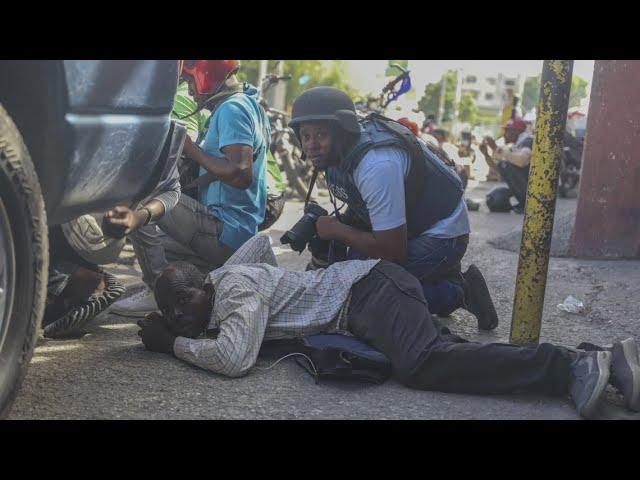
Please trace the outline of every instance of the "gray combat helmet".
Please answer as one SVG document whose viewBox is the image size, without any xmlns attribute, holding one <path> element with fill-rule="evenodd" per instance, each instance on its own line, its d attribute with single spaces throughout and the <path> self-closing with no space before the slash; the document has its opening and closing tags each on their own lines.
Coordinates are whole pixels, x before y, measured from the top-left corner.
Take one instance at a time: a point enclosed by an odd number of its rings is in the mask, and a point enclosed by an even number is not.
<svg viewBox="0 0 640 480">
<path fill-rule="evenodd" d="M 320 120 L 330 120 L 337 121 L 340 126 L 349 133 L 360 133 L 360 128 L 354 104 L 351 98 L 344 92 L 338 89 L 331 87 L 316 87 L 303 92 L 294 102 L 292 108 L 292 115 L 289 124 L 297 133 L 301 125 L 305 122 Z"/>
</svg>

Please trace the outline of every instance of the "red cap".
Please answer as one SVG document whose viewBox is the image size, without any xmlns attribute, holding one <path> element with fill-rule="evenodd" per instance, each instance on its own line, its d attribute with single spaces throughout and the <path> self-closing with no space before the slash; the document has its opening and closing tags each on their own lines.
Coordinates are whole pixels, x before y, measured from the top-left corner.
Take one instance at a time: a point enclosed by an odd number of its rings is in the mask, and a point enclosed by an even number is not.
<svg viewBox="0 0 640 480">
<path fill-rule="evenodd" d="M 416 122 L 410 121 L 407 117 L 403 117 L 398 120 L 398 124 L 399 123 L 410 129 L 415 136 L 419 136 L 419 128 Z"/>
<path fill-rule="evenodd" d="M 525 131 L 527 127 L 527 125 L 525 121 L 520 118 L 515 118 L 507 121 L 504 126 L 504 129 L 513 129 L 517 130 L 521 133 Z"/>
<path fill-rule="evenodd" d="M 221 87 L 230 75 L 238 71 L 240 64 L 238 60 L 181 60 L 181 75 L 187 74 L 193 78 L 195 89 L 197 94 L 208 95 L 216 93 Z"/>
</svg>

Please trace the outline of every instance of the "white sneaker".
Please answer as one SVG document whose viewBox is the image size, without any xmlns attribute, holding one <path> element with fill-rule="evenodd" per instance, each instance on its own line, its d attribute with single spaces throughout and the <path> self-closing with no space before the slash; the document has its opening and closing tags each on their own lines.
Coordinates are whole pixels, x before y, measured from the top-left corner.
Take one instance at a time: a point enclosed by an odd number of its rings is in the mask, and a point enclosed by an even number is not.
<svg viewBox="0 0 640 480">
<path fill-rule="evenodd" d="M 143 317 L 150 312 L 157 311 L 158 307 L 153 293 L 150 289 L 146 288 L 135 294 L 114 303 L 109 310 L 110 313 L 128 317 Z"/>
</svg>

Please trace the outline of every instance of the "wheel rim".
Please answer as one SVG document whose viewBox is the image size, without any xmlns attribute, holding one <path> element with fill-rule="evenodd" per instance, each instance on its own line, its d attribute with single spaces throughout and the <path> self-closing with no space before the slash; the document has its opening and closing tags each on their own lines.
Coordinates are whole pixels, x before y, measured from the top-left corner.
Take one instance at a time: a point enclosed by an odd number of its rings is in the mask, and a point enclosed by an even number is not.
<svg viewBox="0 0 640 480">
<path fill-rule="evenodd" d="M 2 201 L 0 199 L 0 351 L 2 348 L 11 313 L 12 313 L 13 295 L 15 287 L 15 255 L 12 236 L 8 217 Z"/>
</svg>

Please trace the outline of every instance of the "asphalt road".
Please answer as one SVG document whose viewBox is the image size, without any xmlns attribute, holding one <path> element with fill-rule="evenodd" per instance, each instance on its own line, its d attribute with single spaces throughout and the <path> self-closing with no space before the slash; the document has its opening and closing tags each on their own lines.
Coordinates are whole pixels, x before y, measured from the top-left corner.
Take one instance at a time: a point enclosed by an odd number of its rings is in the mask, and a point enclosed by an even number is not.
<svg viewBox="0 0 640 480">
<path fill-rule="evenodd" d="M 26 379 L 10 415 L 11 419 L 578 419 L 570 399 L 531 395 L 473 396 L 411 390 L 391 380 L 380 386 L 333 382 L 314 383 L 313 378 L 291 360 L 286 360 L 268 370 L 269 361 L 263 360 L 244 378 L 228 379 L 188 365 L 170 356 L 147 352 L 137 338 L 135 320 L 105 313 L 89 324 L 85 337 L 72 340 L 40 340 Z M 633 335 L 640 337 L 640 306 L 637 301 L 640 285 L 640 262 L 604 262 L 551 259 L 542 340 L 574 345 L 584 340 L 606 343 Z M 518 254 L 489 246 L 487 240 L 516 228 L 524 217 L 514 214 L 489 214 L 483 204 L 480 212 L 471 212 L 473 234 L 463 267 L 475 262 L 486 275 L 501 321 L 500 327 L 488 334 L 479 334 L 474 319 L 466 312 L 457 312 L 446 322 L 457 334 L 485 341 L 508 341 Z M 294 223 L 302 213 L 301 202 L 289 202 L 281 220 L 269 231 L 276 245 L 283 230 Z M 109 266 L 135 291 L 140 285 L 138 270 L 128 252 L 121 264 Z M 276 251 L 280 265 L 302 269 L 308 258 L 307 254 L 299 255 L 284 247 L 277 247 Z M 584 314 L 572 315 L 558 311 L 556 305 L 570 294 L 584 300 L 588 307 Z M 620 408 L 620 398 L 610 391 L 604 418 L 639 418 Z M 559 200 L 558 213 L 575 209 L 575 200 Z M 472 197 L 482 198 L 491 185 L 483 185 L 471 193 Z"/>
</svg>

